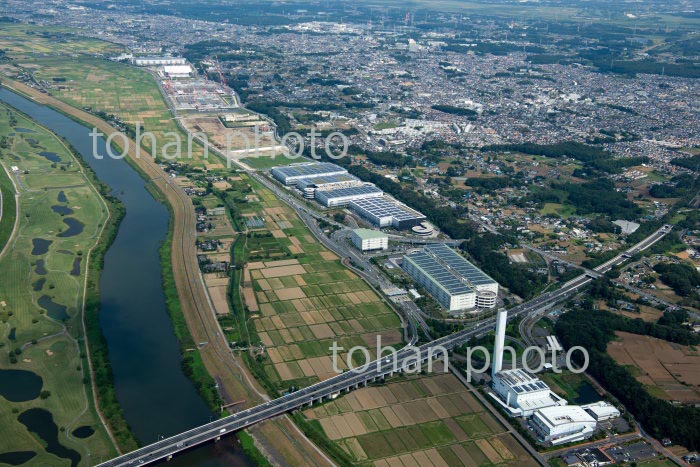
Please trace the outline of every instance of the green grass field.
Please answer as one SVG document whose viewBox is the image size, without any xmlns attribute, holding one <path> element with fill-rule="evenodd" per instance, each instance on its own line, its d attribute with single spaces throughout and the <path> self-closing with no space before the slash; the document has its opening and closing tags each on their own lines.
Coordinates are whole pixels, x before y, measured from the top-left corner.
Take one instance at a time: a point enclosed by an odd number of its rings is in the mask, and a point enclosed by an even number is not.
<svg viewBox="0 0 700 467">
<path fill-rule="evenodd" d="M 563 218 L 567 218 L 575 214 L 577 212 L 573 206 L 569 205 L 554 203 L 546 203 L 540 212 L 541 215 L 553 214 L 557 214 Z"/>
<path fill-rule="evenodd" d="M 29 55 L 44 54 L 93 54 L 116 55 L 124 51 L 123 46 L 100 40 L 81 36 L 76 31 L 66 28 L 50 26 L 43 26 L 39 29 L 35 26 L 24 24 L 15 24 L 3 23 L 0 39 L 0 49 L 4 50 L 7 55 L 13 58 L 23 58 Z"/>
<path fill-rule="evenodd" d="M 0 192 L 2 199 L 0 222 L 0 251 L 2 251 L 8 240 L 13 230 L 16 218 L 15 188 L 5 169 L 0 168 Z M 0 148 L 0 154 L 1 156 L 3 150 Z"/>
<path fill-rule="evenodd" d="M 191 155 L 193 159 L 187 159 L 187 136 L 178 126 L 166 104 L 154 77 L 144 69 L 91 56 L 82 55 L 74 56 L 31 56 L 23 57 L 23 66 L 30 66 L 36 79 L 52 83 L 51 93 L 55 97 L 80 109 L 84 108 L 96 113 L 101 112 L 115 115 L 134 129 L 139 123 L 141 134 L 152 132 L 156 139 L 156 155 L 160 157 L 164 146 L 176 140 L 169 132 L 177 133 L 182 140 L 183 163 L 199 166 L 204 165 L 202 146 L 194 143 Z M 151 138 L 145 136 L 142 140 L 144 156 L 152 154 Z"/>
<path fill-rule="evenodd" d="M 12 402 L 0 397 L 0 452 L 28 450 L 37 452 L 33 465 L 60 465 L 60 458 L 45 452 L 40 442 L 17 419 L 18 415 L 29 408 L 43 408 L 50 411 L 59 428 L 59 443 L 82 454 L 82 465 L 88 465 L 88 452 L 93 462 L 114 455 L 115 451 L 95 412 L 90 386 L 85 384 L 85 368 L 78 341 L 82 337 L 81 315 L 85 274 L 85 258 L 95 242 L 107 215 L 107 209 L 99 195 L 89 182 L 71 153 L 55 135 L 19 114 L 5 107 L 0 107 L 0 134 L 7 135 L 8 146 L 0 159 L 3 166 L 16 166 L 30 174 L 20 175 L 20 222 L 17 234 L 10 242 L 11 249 L 0 261 L 0 339 L 0 368 L 32 371 L 43 377 L 43 389 L 50 392 L 50 397 L 22 402 Z M 67 230 L 64 219 L 73 218 L 83 225 L 83 231 L 71 237 L 59 236 Z M 71 430 L 87 424 L 97 431 L 83 441 L 70 436 Z M 50 241 L 47 252 L 36 248 L 36 240 Z M 55 163 L 42 156 L 40 152 L 52 153 Z M 16 131 L 17 126 L 31 131 L 21 133 Z M 53 207 L 63 211 L 64 216 L 54 211 Z"/>
</svg>

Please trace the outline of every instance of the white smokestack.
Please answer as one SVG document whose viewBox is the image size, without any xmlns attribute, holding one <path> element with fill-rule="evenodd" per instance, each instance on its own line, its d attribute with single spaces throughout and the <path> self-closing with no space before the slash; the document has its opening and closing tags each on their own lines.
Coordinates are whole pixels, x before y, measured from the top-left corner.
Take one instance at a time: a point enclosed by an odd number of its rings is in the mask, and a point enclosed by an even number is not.
<svg viewBox="0 0 700 467">
<path fill-rule="evenodd" d="M 503 352 L 505 341 L 505 336 L 507 316 L 507 310 L 501 309 L 497 315 L 496 332 L 494 350 L 494 359 L 492 375 L 495 376 L 502 368 Z"/>
</svg>

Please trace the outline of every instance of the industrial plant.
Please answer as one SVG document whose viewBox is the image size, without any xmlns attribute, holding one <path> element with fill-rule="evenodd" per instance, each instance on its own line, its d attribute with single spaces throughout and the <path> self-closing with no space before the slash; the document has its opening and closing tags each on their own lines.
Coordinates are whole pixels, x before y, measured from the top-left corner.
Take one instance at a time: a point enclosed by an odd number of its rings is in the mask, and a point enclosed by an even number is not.
<svg viewBox="0 0 700 467">
<path fill-rule="evenodd" d="M 579 441 L 589 438 L 595 431 L 599 423 L 620 416 L 619 410 L 603 401 L 587 405 L 568 405 L 568 401 L 554 393 L 542 380 L 522 369 L 503 369 L 503 359 L 506 331 L 507 311 L 503 309 L 498 312 L 497 319 L 492 370 L 492 388 L 491 397 L 512 417 L 521 417 L 527 419 L 527 424 L 536 435 L 540 442 L 553 445 L 557 445 Z"/>
</svg>

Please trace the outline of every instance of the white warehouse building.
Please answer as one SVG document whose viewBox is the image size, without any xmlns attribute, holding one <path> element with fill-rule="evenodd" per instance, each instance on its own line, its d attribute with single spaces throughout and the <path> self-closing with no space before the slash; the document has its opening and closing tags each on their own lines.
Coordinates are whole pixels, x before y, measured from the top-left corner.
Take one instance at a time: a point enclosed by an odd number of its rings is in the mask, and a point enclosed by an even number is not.
<svg viewBox="0 0 700 467">
<path fill-rule="evenodd" d="M 362 251 L 383 250 L 388 249 L 388 236 L 381 232 L 369 229 L 354 229 L 351 235 L 351 239 L 355 247 Z"/>
<path fill-rule="evenodd" d="M 580 406 L 558 406 L 540 409 L 535 412 L 529 422 L 531 426 L 541 439 L 542 441 L 557 445 L 583 440 L 591 436 L 596 428 L 597 424 L 594 418 Z"/>
<path fill-rule="evenodd" d="M 306 163 L 298 163 L 285 166 L 275 167 L 271 169 L 271 175 L 281 183 L 289 186 L 296 185 L 297 181 L 301 179 L 313 177 L 321 177 L 347 174 L 347 170 L 335 164 L 324 162 L 308 162 Z"/>
<path fill-rule="evenodd" d="M 373 198 L 377 198 L 383 196 L 383 191 L 370 183 L 360 185 L 336 188 L 325 190 L 316 189 L 314 193 L 315 200 L 327 207 L 333 207 L 346 206 L 352 202 L 362 200 Z"/>
<path fill-rule="evenodd" d="M 482 308 L 493 308 L 496 304 L 499 284 L 455 251 L 443 244 L 439 243 L 426 246 L 422 251 L 404 256 L 403 267 L 409 275 L 427 290 L 439 303 L 450 311 L 466 310 L 477 307 Z"/>
<path fill-rule="evenodd" d="M 160 56 L 145 56 L 141 57 L 132 57 L 132 63 L 137 66 L 164 66 L 168 65 L 173 66 L 182 65 L 186 65 L 187 63 L 186 59 L 182 57 Z"/>
</svg>

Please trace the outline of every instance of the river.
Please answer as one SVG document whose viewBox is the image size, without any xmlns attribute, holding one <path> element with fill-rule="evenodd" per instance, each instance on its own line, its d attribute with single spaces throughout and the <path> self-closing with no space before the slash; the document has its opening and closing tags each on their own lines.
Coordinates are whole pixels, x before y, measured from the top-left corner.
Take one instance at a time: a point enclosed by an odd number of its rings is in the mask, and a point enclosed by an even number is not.
<svg viewBox="0 0 700 467">
<path fill-rule="evenodd" d="M 108 345 L 117 396 L 133 433 L 142 444 L 147 444 L 205 423 L 215 417 L 181 369 L 181 354 L 171 321 L 167 312 L 161 277 L 159 249 L 167 234 L 169 213 L 147 190 L 145 180 L 124 160 L 93 158 L 93 142 L 89 128 L 48 107 L 33 102 L 2 87 L 0 91 L 0 100 L 16 108 L 67 140 L 95 172 L 100 181 L 110 186 L 113 194 L 125 205 L 126 213 L 115 240 L 106 253 L 100 285 L 101 297 L 100 324 Z M 229 440 L 196 449 L 175 458 L 167 465 L 174 467 L 196 466 L 209 467 L 236 465 L 250 465 L 250 461 Z M 106 155 L 105 140 L 97 138 L 97 154 Z"/>
</svg>

